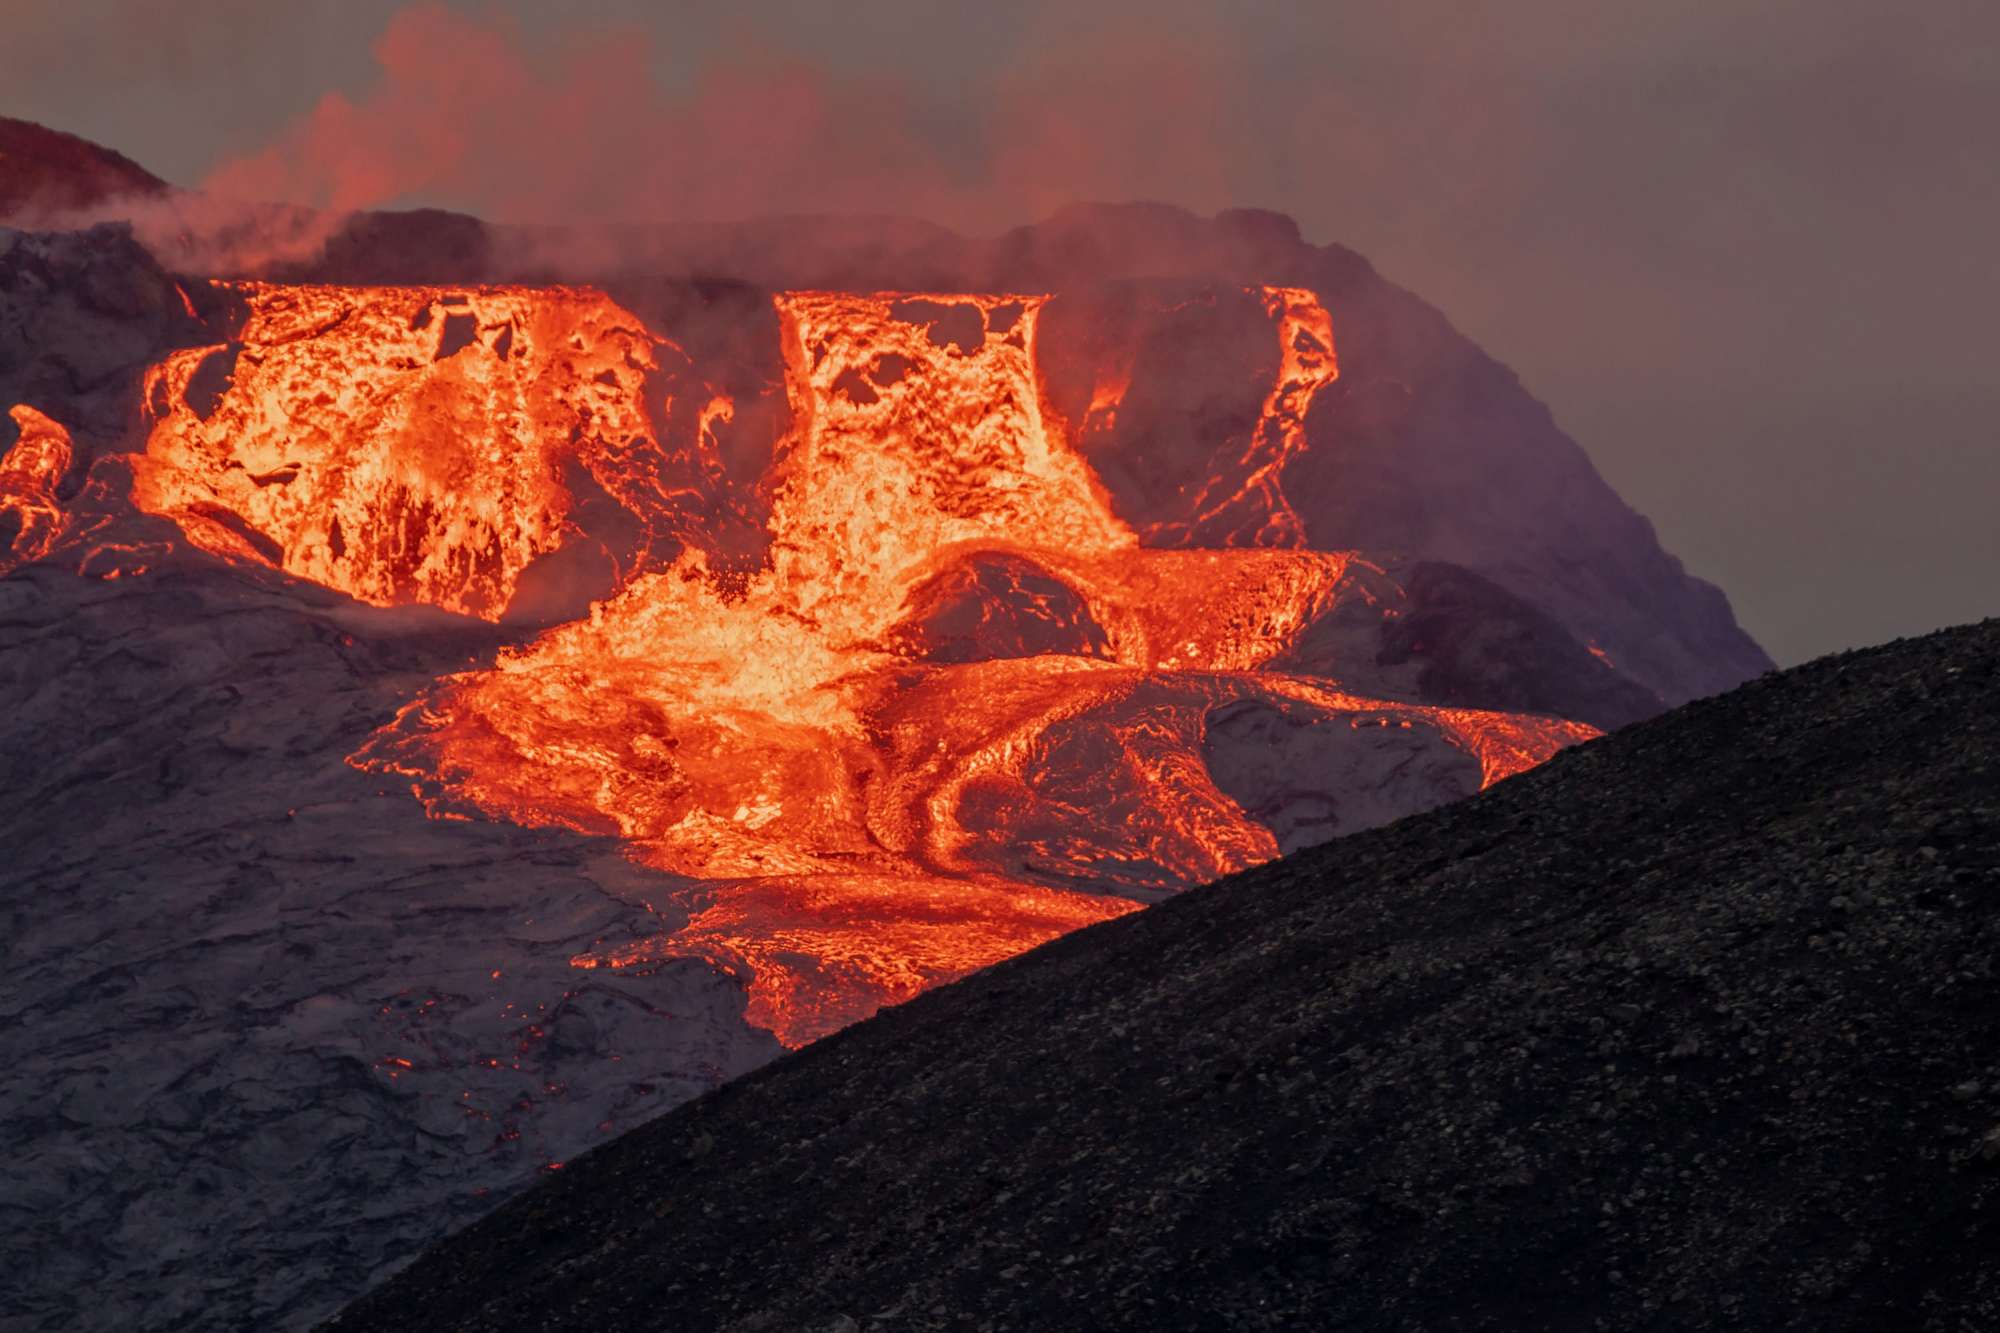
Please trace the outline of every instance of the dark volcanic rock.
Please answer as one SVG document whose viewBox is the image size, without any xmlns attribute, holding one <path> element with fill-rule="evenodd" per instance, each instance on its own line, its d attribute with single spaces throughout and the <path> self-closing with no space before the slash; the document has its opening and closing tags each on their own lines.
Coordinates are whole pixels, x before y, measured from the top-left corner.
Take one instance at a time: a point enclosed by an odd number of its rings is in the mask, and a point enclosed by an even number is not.
<svg viewBox="0 0 2000 1333">
<path fill-rule="evenodd" d="M 1439 741 L 1427 731 L 1390 725 L 1387 720 L 1333 719 L 1291 716 L 1261 700 L 1238 700 L 1207 715 L 1203 747 L 1209 773 L 1216 786 L 1273 833 L 1282 852 L 1289 853 L 1443 804 L 1480 789 L 1481 775 L 1478 759 Z"/>
<path fill-rule="evenodd" d="M 286 259 L 274 265 L 268 275 L 275 280 L 378 284 L 493 281 L 491 229 L 477 217 L 436 209 L 419 209 L 398 212 L 362 212 L 344 219 L 311 260 Z"/>
<path fill-rule="evenodd" d="M 603 937 L 662 928 L 643 900 L 666 902 L 664 879 L 633 866 L 608 841 L 490 824 L 431 821 L 406 788 L 357 771 L 344 758 L 435 673 L 490 655 L 501 636 L 493 627 L 424 609 L 376 610 L 307 586 L 244 578 L 185 554 L 140 580 L 95 581 L 40 565 L 0 580 L 0 933 L 6 963 L 0 978 L 0 1138 L 8 1145 L 0 1212 L 10 1260 L 0 1267 L 0 1328 L 269 1329 L 309 1324 L 452 1221 L 470 1221 L 543 1168 L 771 1057 L 777 1043 L 744 1023 L 741 985 L 696 962 L 672 962 L 648 974 L 579 973 L 568 960 Z"/>
<path fill-rule="evenodd" d="M 1400 617 L 1383 621 L 1378 664 L 1418 663 L 1419 698 L 1454 706 L 1570 715 L 1608 731 L 1659 712 L 1660 698 L 1616 671 L 1609 661 L 1577 644 L 1553 618 L 1471 571 L 1440 562 L 1422 562 L 1411 569 L 1406 584 L 1408 603 Z"/>
<path fill-rule="evenodd" d="M 1064 939 L 842 1032 L 597 1150 L 425 1258 L 333 1322 L 339 1330 L 978 1328 L 1987 1328 L 2000 1317 L 2000 978 L 2000 620 L 1809 664 L 1574 750 L 1475 799 L 1281 861 Z"/>
<path fill-rule="evenodd" d="M 1273 661 L 1270 669 L 1330 672 L 1337 663 L 1384 694 L 1448 706 L 1571 716 L 1608 731 L 1661 712 L 1661 700 L 1571 637 L 1552 617 L 1468 569 L 1427 560 L 1395 572 L 1399 578 L 1382 597 L 1397 613 L 1392 616 L 1359 616 L 1344 608 L 1309 627 L 1292 649 Z M 1371 679 L 1351 665 L 1373 648 L 1373 667 L 1388 669 L 1382 679 Z"/>
<path fill-rule="evenodd" d="M 184 288 L 119 224 L 103 224 L 85 231 L 40 234 L 0 229 L 0 418 L 17 402 L 32 405 L 86 438 L 79 443 L 120 441 L 139 424 L 143 372 L 169 350 L 210 340 L 209 319 L 219 326 L 226 318 L 226 302 L 201 282 Z M 0 436 L 0 452 L 12 440 Z"/>
<path fill-rule="evenodd" d="M 1058 577 L 1022 557 L 1006 553 L 975 553 L 917 585 L 909 594 L 905 618 L 890 634 L 902 651 L 915 658 L 942 663 L 1025 657 L 1046 653 L 1110 658 L 1108 635 L 1094 619 L 1086 599 Z"/>
<path fill-rule="evenodd" d="M 1584 453 L 1510 371 L 1453 329 L 1441 313 L 1369 271 L 1357 273 L 1328 259 L 1311 282 L 1334 314 L 1342 377 L 1314 398 L 1305 428 L 1314 446 L 1286 473 L 1286 486 L 1316 545 L 1330 541 L 1468 567 L 1553 616 L 1581 643 L 1595 643 L 1639 683 L 1672 705 L 1717 692 L 1771 667 L 1770 660 L 1736 624 L 1722 591 L 1686 574 L 1680 562 L 1661 548 L 1650 523 L 1611 491 Z"/>
<path fill-rule="evenodd" d="M 158 197 L 168 191 L 167 184 L 120 154 L 80 138 L 27 121 L 0 116 L 0 223 L 15 218 L 39 217 L 94 208 L 113 200 Z"/>
</svg>

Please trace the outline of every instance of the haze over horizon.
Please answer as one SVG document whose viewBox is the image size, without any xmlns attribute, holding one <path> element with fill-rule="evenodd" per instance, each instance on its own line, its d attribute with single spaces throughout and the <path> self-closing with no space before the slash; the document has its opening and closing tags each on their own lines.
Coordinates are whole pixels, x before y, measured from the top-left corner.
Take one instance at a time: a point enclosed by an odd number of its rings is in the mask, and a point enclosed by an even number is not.
<svg viewBox="0 0 2000 1333">
<path fill-rule="evenodd" d="M 1394 8 L 1099 4 L 1080 14 L 1052 4 L 947 11 L 887 0 L 832 11 L 784 0 L 666 16 L 635 0 L 546 8 L 526 3 L 406 6 L 387 0 L 297 6 L 280 25 L 249 0 L 208 0 L 162 16 L 127 0 L 12 0 L 4 111 L 99 141 L 171 180 L 356 207 L 437 203 L 504 220 L 536 216 L 735 216 L 774 211 L 900 211 L 989 234 L 1075 199 L 1153 198 L 1199 210 L 1259 205 L 1292 214 L 1311 240 L 1352 245 L 1515 369 L 1692 572 L 1722 585 L 1746 626 L 1781 663 L 1995 613 L 2000 399 L 1989 314 L 2000 296 L 2000 193 L 1988 128 L 2000 120 L 2000 12 L 1968 1 L 1790 0 L 1757 8 L 1700 0 L 1667 13 L 1621 13 L 1569 0 L 1465 8 L 1430 0 Z"/>
</svg>

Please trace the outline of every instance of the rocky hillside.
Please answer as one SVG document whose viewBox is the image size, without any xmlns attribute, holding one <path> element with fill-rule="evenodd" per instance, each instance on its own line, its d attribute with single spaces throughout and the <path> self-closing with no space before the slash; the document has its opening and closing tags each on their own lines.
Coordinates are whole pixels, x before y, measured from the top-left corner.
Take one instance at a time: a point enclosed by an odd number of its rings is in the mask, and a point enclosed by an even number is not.
<svg viewBox="0 0 2000 1333">
<path fill-rule="evenodd" d="M 472 1221 L 551 1162 L 766 1061 L 778 1045 L 744 1023 L 741 985 L 690 959 L 643 977 L 575 971 L 568 959 L 607 934 L 661 929 L 668 899 L 606 839 L 428 818 L 406 788 L 353 769 L 343 758 L 434 674 L 492 654 L 492 629 L 422 608 L 378 611 L 333 594 L 236 577 L 200 557 L 168 557 L 143 578 L 100 581 L 37 565 L 0 581 L 0 933 L 7 963 L 0 991 L 0 1134 L 10 1146 L 0 1210 L 8 1258 L 0 1267 L 0 1325 L 12 1329 L 273 1329 L 321 1317 L 444 1226 Z"/>
<path fill-rule="evenodd" d="M 108 223 L 80 232 L 31 233 L 0 229 L 0 418 L 15 404 L 26 404 L 62 423 L 91 453 L 129 446 L 140 428 L 142 375 L 168 350 L 220 337 L 222 301 L 205 282 L 178 282 L 135 242 L 128 227 Z M 0 426 L 0 455 L 12 442 L 11 422 Z M 78 459 L 80 474 L 90 460 Z M 203 313 L 218 317 L 205 323 Z"/>
<path fill-rule="evenodd" d="M 1775 674 L 1583 747 L 1466 802 L 1280 861 L 1064 939 L 851 1028 L 601 1148 L 428 1255 L 329 1325 L 343 1333 L 401 1330 L 630 1329 L 1989 1328 L 2000 1318 L 2000 976 L 2000 620 Z"/>
<path fill-rule="evenodd" d="M 0 224 L 23 219 L 39 219 L 96 207 L 112 200 L 163 195 L 169 188 L 165 182 L 124 156 L 83 139 L 24 120 L 0 117 Z"/>
</svg>

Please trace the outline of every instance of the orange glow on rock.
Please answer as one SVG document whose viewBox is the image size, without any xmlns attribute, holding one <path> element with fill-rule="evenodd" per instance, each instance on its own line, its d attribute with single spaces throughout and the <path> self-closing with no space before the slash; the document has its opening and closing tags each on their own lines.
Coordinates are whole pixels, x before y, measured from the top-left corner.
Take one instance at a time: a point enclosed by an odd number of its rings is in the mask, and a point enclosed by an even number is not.
<svg viewBox="0 0 2000 1333">
<path fill-rule="evenodd" d="M 641 966 L 675 956 L 695 956 L 752 980 L 746 1018 L 796 1047 L 918 994 L 1071 930 L 1140 909 L 1132 900 L 1027 886 L 996 879 L 830 875 L 766 878 L 720 887 L 711 903 L 670 939 L 576 957 L 572 963 L 581 968 Z"/>
<path fill-rule="evenodd" d="M 9 414 L 21 433 L 0 461 L 0 574 L 46 557 L 54 547 L 63 527 L 64 510 L 56 495 L 56 487 L 73 462 L 73 446 L 67 429 L 30 406 L 16 405 Z"/>
</svg>

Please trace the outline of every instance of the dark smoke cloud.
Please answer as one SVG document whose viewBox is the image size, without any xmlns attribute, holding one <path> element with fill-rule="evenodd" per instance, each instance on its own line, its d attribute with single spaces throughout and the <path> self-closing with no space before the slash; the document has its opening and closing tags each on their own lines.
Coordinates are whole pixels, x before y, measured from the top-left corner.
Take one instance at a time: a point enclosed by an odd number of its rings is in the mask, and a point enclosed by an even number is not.
<svg viewBox="0 0 2000 1333">
<path fill-rule="evenodd" d="M 100 139 L 179 182 L 334 207 L 433 202 L 513 219 L 722 218 L 777 212 L 911 213 L 992 233 L 1076 198 L 1159 198 L 1199 209 L 1261 204 L 1294 214 L 1310 236 L 1353 244 L 1517 368 L 1691 567 L 1728 588 L 1748 624 L 1782 661 L 1993 612 L 2000 543 L 1990 509 L 2000 484 L 1990 313 L 2000 299 L 2000 186 L 1990 127 L 2000 123 L 2000 8 L 1985 0 L 1697 0 L 1648 7 L 1575 0 L 1342 2 L 1140 0 L 947 7 L 910 0 L 753 0 L 712 8 L 623 0 L 404 7 L 390 0 L 272 6 L 257 0 L 6 0 L 5 108 Z"/>
</svg>

